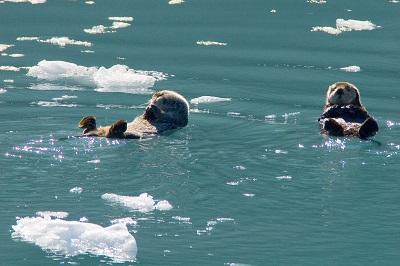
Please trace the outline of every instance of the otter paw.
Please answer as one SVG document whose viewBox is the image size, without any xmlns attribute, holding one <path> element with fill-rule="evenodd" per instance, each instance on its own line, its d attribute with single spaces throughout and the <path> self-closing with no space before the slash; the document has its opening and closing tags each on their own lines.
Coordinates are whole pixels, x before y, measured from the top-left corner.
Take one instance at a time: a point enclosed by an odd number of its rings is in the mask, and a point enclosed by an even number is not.
<svg viewBox="0 0 400 266">
<path fill-rule="evenodd" d="M 323 129 L 324 128 L 329 134 L 329 135 L 336 136 L 344 136 L 344 131 L 343 127 L 335 120 L 333 119 L 329 119 L 325 121 Z"/>
<path fill-rule="evenodd" d="M 79 123 L 78 127 L 84 129 L 83 134 L 85 134 L 96 129 L 96 118 L 93 116 L 87 116 L 83 118 L 82 118 Z"/>
<path fill-rule="evenodd" d="M 127 130 L 127 121 L 123 120 L 118 120 L 110 126 L 108 133 L 106 136 L 106 137 L 113 138 L 120 138 L 124 137 L 123 133 Z"/>
<path fill-rule="evenodd" d="M 365 139 L 369 137 L 374 136 L 379 129 L 377 122 L 372 118 L 368 118 L 361 126 L 359 130 L 359 134 L 360 138 Z"/>
</svg>

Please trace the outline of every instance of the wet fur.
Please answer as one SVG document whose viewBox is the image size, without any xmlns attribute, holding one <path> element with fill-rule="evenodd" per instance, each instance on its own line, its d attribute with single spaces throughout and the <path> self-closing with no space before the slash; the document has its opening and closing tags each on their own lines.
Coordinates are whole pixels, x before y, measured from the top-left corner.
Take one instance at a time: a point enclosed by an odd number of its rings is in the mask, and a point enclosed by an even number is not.
<svg viewBox="0 0 400 266">
<path fill-rule="evenodd" d="M 171 130 L 186 126 L 188 122 L 189 105 L 186 99 L 178 93 L 171 91 L 162 91 L 154 93 L 145 111 L 142 115 L 135 118 L 132 122 L 128 123 L 124 120 L 119 120 L 109 126 L 101 127 L 97 128 L 95 117 L 91 116 L 84 117 L 79 123 L 79 127 L 84 129 L 82 134 L 85 136 L 92 136 L 112 138 L 122 138 L 135 139 L 158 134 Z"/>
<path fill-rule="evenodd" d="M 375 135 L 378 130 L 378 126 L 374 118 L 370 116 L 366 109 L 361 103 L 359 90 L 352 84 L 345 82 L 338 82 L 328 87 L 325 104 L 323 109 L 323 113 L 318 120 L 321 128 L 321 133 L 328 135 L 339 136 L 351 136 L 363 138 L 367 138 Z M 345 99 L 343 100 L 344 104 L 340 102 L 333 102 L 341 97 L 336 97 L 339 90 L 345 90 L 346 89 L 351 90 L 355 93 L 355 97 L 350 102 Z M 344 94 L 343 91 L 340 93 Z"/>
</svg>

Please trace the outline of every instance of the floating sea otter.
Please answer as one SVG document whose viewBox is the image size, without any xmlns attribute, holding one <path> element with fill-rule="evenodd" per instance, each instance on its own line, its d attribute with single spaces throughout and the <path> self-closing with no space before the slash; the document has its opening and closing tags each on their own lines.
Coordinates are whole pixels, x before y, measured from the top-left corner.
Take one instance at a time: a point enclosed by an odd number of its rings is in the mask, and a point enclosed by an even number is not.
<svg viewBox="0 0 400 266">
<path fill-rule="evenodd" d="M 188 122 L 189 105 L 186 99 L 181 95 L 173 91 L 164 90 L 154 93 L 143 115 L 138 116 L 130 123 L 124 120 L 119 120 L 109 126 L 101 127 L 97 128 L 96 123 L 96 118 L 93 116 L 87 116 L 82 119 L 79 124 L 80 128 L 84 129 L 83 134 L 85 136 L 92 136 L 112 138 L 125 138 L 134 139 L 159 134 L 165 131 L 185 127 Z"/>
<path fill-rule="evenodd" d="M 361 103 L 359 90 L 352 84 L 345 82 L 337 82 L 328 87 L 326 98 L 326 102 L 324 108 L 323 113 L 318 120 L 319 121 L 322 133 L 334 136 L 355 136 L 364 139 L 375 135 L 379 128 L 377 123 L 374 118 L 369 115 L 365 107 Z"/>
</svg>

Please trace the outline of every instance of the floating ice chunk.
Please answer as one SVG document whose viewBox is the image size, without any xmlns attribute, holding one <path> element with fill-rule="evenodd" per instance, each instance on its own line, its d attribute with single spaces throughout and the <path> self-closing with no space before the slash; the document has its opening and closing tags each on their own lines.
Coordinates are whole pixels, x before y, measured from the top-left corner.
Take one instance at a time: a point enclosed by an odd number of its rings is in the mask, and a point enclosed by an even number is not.
<svg viewBox="0 0 400 266">
<path fill-rule="evenodd" d="M 11 66 L 0 66 L 0 71 L 12 71 L 16 72 L 20 71 L 20 68 L 19 67 Z"/>
<path fill-rule="evenodd" d="M 131 69 L 124 65 L 115 65 L 109 68 L 101 67 L 86 67 L 63 61 L 50 61 L 42 60 L 37 65 L 30 68 L 27 75 L 41 79 L 52 81 L 56 81 L 58 80 L 74 82 L 80 85 L 97 87 L 96 91 L 105 92 L 121 92 L 137 94 L 149 94 L 153 92 L 150 89 L 156 81 L 166 79 L 167 75 L 163 73 L 154 71 L 139 71 Z"/>
<path fill-rule="evenodd" d="M 92 50 L 82 50 L 81 53 L 96 53 Z"/>
<path fill-rule="evenodd" d="M 8 91 L 5 89 L 0 88 L 0 94 L 6 93 Z"/>
<path fill-rule="evenodd" d="M 76 104 L 66 104 L 55 101 L 56 102 L 46 101 L 37 101 L 39 102 L 34 102 L 31 104 L 35 104 L 39 106 L 46 107 L 64 107 L 73 108 L 79 106 Z"/>
<path fill-rule="evenodd" d="M 92 43 L 85 41 L 79 41 L 71 39 L 70 39 L 67 37 L 51 37 L 53 38 L 43 40 L 41 39 L 38 40 L 38 42 L 45 43 L 47 43 L 60 46 L 60 47 L 64 47 L 67 45 L 88 46 L 87 47 L 93 46 L 92 45 Z"/>
<path fill-rule="evenodd" d="M 290 180 L 293 178 L 290 176 L 279 176 L 274 178 L 277 178 L 275 179 L 282 180 Z"/>
<path fill-rule="evenodd" d="M 37 214 L 35 215 L 45 218 L 58 218 L 62 219 L 68 217 L 69 214 L 66 212 L 60 212 L 44 211 L 40 211 L 35 213 Z"/>
<path fill-rule="evenodd" d="M 14 80 L 10 79 L 6 79 L 2 81 L 5 83 L 14 83 Z"/>
<path fill-rule="evenodd" d="M 94 160 L 87 161 L 87 163 L 97 164 L 100 163 L 100 160 L 98 159 Z"/>
<path fill-rule="evenodd" d="M 325 32 L 329 34 L 336 35 L 341 34 L 342 32 L 342 31 L 336 28 L 330 27 L 329 27 L 316 26 L 311 29 L 312 32 Z"/>
<path fill-rule="evenodd" d="M 135 221 L 130 217 L 125 217 L 127 218 L 123 218 L 115 219 L 111 220 L 111 223 L 114 224 L 121 223 L 126 225 L 128 224 L 132 225 L 136 225 L 138 223 Z"/>
<path fill-rule="evenodd" d="M 0 1 L 0 3 L 8 2 L 19 3 L 26 3 L 37 4 L 41 4 L 46 3 L 47 0 L 4 0 Z"/>
<path fill-rule="evenodd" d="M 92 5 L 96 3 L 93 1 L 85 1 L 85 4 Z"/>
<path fill-rule="evenodd" d="M 180 222 L 184 223 L 191 224 L 190 219 L 190 217 L 189 217 L 173 216 L 172 218 Z"/>
<path fill-rule="evenodd" d="M 325 0 L 307 0 L 307 3 L 316 4 L 324 4 L 328 2 Z"/>
<path fill-rule="evenodd" d="M 271 12 L 269 13 L 277 13 L 277 10 L 273 9 L 269 11 Z"/>
<path fill-rule="evenodd" d="M 57 101 L 63 101 L 69 99 L 76 99 L 77 97 L 78 96 L 63 95 L 63 96 L 55 98 L 52 98 L 52 100 Z"/>
<path fill-rule="evenodd" d="M 202 97 L 195 98 L 190 100 L 190 103 L 193 104 L 211 103 L 219 102 L 230 101 L 231 101 L 231 98 L 224 98 L 212 96 L 200 96 Z"/>
<path fill-rule="evenodd" d="M 88 222 L 89 221 L 86 217 L 82 217 L 78 220 L 81 222 Z"/>
<path fill-rule="evenodd" d="M 20 54 L 16 53 L 14 54 L 10 54 L 7 56 L 15 58 L 22 57 L 24 56 L 24 54 Z"/>
<path fill-rule="evenodd" d="M 79 194 L 83 192 L 83 188 L 81 187 L 74 187 L 70 189 L 69 192 L 72 193 Z"/>
<path fill-rule="evenodd" d="M 138 196 L 121 196 L 116 194 L 110 193 L 106 193 L 101 196 L 101 198 L 107 201 L 121 205 L 133 210 L 137 210 L 141 212 L 147 212 L 151 211 L 155 209 L 162 210 L 168 210 L 172 209 L 172 205 L 168 201 L 164 200 L 160 201 L 157 204 L 154 200 L 152 196 L 146 193 L 143 193 Z"/>
<path fill-rule="evenodd" d="M 226 46 L 227 44 L 227 43 L 212 41 L 205 41 L 201 40 L 203 41 L 197 41 L 196 43 L 197 45 L 210 46 Z"/>
<path fill-rule="evenodd" d="M 254 197 L 255 195 L 256 194 L 248 193 L 244 193 L 243 196 L 250 197 Z"/>
<path fill-rule="evenodd" d="M 325 27 L 317 26 L 312 28 L 311 31 L 320 31 L 335 35 L 341 34 L 342 32 L 359 31 L 369 30 L 373 30 L 380 27 L 369 21 L 352 20 L 352 19 L 347 20 L 339 18 L 337 19 L 336 20 L 336 28 L 330 27 Z"/>
<path fill-rule="evenodd" d="M 358 66 L 354 65 L 353 66 L 349 66 L 340 68 L 340 70 L 347 72 L 360 72 L 361 70 L 362 69 Z"/>
<path fill-rule="evenodd" d="M 175 5 L 184 3 L 184 0 L 171 0 L 167 3 L 170 5 Z"/>
<path fill-rule="evenodd" d="M 131 24 L 126 22 L 116 21 L 115 20 L 112 24 L 111 28 L 114 29 L 125 28 L 130 26 Z"/>
<path fill-rule="evenodd" d="M 49 251 L 67 256 L 74 256 L 89 253 L 98 256 L 106 256 L 117 262 L 121 262 L 134 261 L 137 253 L 137 247 L 135 239 L 129 232 L 125 224 L 119 223 L 106 227 L 91 223 L 74 221 L 67 221 L 59 219 L 55 219 L 39 217 L 25 217 L 16 221 L 16 225 L 11 226 L 13 229 L 12 238 L 34 243 L 43 249 Z"/>
<path fill-rule="evenodd" d="M 17 37 L 17 39 L 15 40 L 20 41 L 38 41 L 39 39 L 39 37 L 31 37 L 23 36 L 21 37 Z"/>
<path fill-rule="evenodd" d="M 103 25 L 95 25 L 97 26 L 93 26 L 93 27 L 88 29 L 84 29 L 84 33 L 85 32 L 89 34 L 102 34 L 108 32 L 108 30 L 107 32 L 108 27 L 106 27 Z"/>
<path fill-rule="evenodd" d="M 0 44 L 0 52 L 2 52 L 9 48 L 14 46 L 14 45 Z"/>
<path fill-rule="evenodd" d="M 114 21 L 121 21 L 128 22 L 133 21 L 134 18 L 132 17 L 108 17 L 109 20 Z"/>
</svg>

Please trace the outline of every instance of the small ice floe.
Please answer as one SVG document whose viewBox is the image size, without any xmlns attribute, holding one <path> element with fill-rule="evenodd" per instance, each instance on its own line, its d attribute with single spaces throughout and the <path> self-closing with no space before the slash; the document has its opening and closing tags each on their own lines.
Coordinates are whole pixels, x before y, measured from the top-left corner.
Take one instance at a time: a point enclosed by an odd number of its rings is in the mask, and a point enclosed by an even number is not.
<svg viewBox="0 0 400 266">
<path fill-rule="evenodd" d="M 0 3 L 10 2 L 15 3 L 26 3 L 37 4 L 41 4 L 46 3 L 47 0 L 1 0 Z"/>
<path fill-rule="evenodd" d="M 271 11 L 270 9 L 270 13 L 277 13 L 277 10 L 276 9 L 272 9 Z"/>
<path fill-rule="evenodd" d="M 136 239 L 129 233 L 125 224 L 119 223 L 106 227 L 91 223 L 75 221 L 67 221 L 59 218 L 55 219 L 47 216 L 45 217 L 26 217 L 18 219 L 13 227 L 12 238 L 16 240 L 20 240 L 30 242 L 38 246 L 44 250 L 57 254 L 65 255 L 66 257 L 75 256 L 83 254 L 91 254 L 97 256 L 106 256 L 116 262 L 132 262 L 136 259 L 137 250 Z"/>
<path fill-rule="evenodd" d="M 314 32 L 319 31 L 334 35 L 338 35 L 344 32 L 357 31 L 373 30 L 380 27 L 369 21 L 352 20 L 352 19 L 347 20 L 339 18 L 336 21 L 336 28 L 330 27 L 315 26 L 310 30 Z"/>
<path fill-rule="evenodd" d="M 85 1 L 85 4 L 90 5 L 96 4 L 95 3 L 95 1 Z"/>
<path fill-rule="evenodd" d="M 20 71 L 20 68 L 19 67 L 11 66 L 0 66 L 0 71 L 11 71 L 16 72 Z"/>
<path fill-rule="evenodd" d="M 58 218 L 62 219 L 68 217 L 69 214 L 66 212 L 61 212 L 45 211 L 40 211 L 35 213 L 37 214 L 35 215 L 45 218 Z"/>
<path fill-rule="evenodd" d="M 241 165 L 237 165 L 237 166 L 232 167 L 237 170 L 246 170 L 246 167 L 245 167 Z"/>
<path fill-rule="evenodd" d="M 8 91 L 5 89 L 0 88 L 0 94 L 6 93 Z"/>
<path fill-rule="evenodd" d="M 389 0 L 390 3 L 399 3 L 400 1 L 398 0 Z"/>
<path fill-rule="evenodd" d="M 202 96 L 190 100 L 190 103 L 193 104 L 198 105 L 196 104 L 210 103 L 223 102 L 227 101 L 231 101 L 231 98 L 224 98 L 212 96 Z"/>
<path fill-rule="evenodd" d="M 316 4 L 324 4 L 328 2 L 325 0 L 307 0 L 307 3 Z"/>
<path fill-rule="evenodd" d="M 228 222 L 232 222 L 236 221 L 232 218 L 228 218 L 222 217 L 223 218 L 218 218 L 207 221 L 207 225 L 205 229 L 203 230 L 197 230 L 197 235 L 201 235 L 206 234 L 204 233 L 210 234 L 213 229 L 214 231 L 214 228 L 217 224 L 222 223 Z"/>
<path fill-rule="evenodd" d="M 15 40 L 20 41 L 35 41 L 41 43 L 46 43 L 54 45 L 57 45 L 63 48 L 64 47 L 68 45 L 83 46 L 89 47 L 92 46 L 92 42 L 74 40 L 69 38 L 70 37 L 54 37 L 46 39 L 41 39 L 38 37 L 19 37 Z"/>
<path fill-rule="evenodd" d="M 82 50 L 81 53 L 95 53 L 95 51 L 91 50 Z"/>
<path fill-rule="evenodd" d="M 184 3 L 184 0 L 171 0 L 167 3 L 170 5 L 176 5 Z"/>
<path fill-rule="evenodd" d="M 275 154 L 288 154 L 288 151 L 277 149 L 273 152 L 275 152 Z"/>
<path fill-rule="evenodd" d="M 135 210 L 142 212 L 149 212 L 155 210 L 159 210 L 164 211 L 169 210 L 173 208 L 171 204 L 166 200 L 160 200 L 156 202 L 151 195 L 147 194 L 148 193 L 143 193 L 138 196 L 121 196 L 116 194 L 110 193 L 106 193 L 101 196 L 101 198 L 111 203 L 115 203 L 116 204 L 121 205 L 130 209 Z"/>
<path fill-rule="evenodd" d="M 246 193 L 242 194 L 243 196 L 248 197 L 254 197 L 255 195 L 256 194 L 249 193 Z"/>
<path fill-rule="evenodd" d="M 344 71 L 345 72 L 350 72 L 354 73 L 362 71 L 360 70 L 362 69 L 358 66 L 354 65 L 350 66 L 340 68 L 340 70 Z"/>
<path fill-rule="evenodd" d="M 2 52 L 9 48 L 14 46 L 15 45 L 1 44 L 0 45 L 0 52 Z"/>
<path fill-rule="evenodd" d="M 94 164 L 99 164 L 101 161 L 98 159 L 94 159 L 96 160 L 91 160 L 87 161 L 87 163 Z"/>
<path fill-rule="evenodd" d="M 57 101 L 39 101 L 37 102 L 32 102 L 31 104 L 37 105 L 43 107 L 64 107 L 71 108 L 78 107 L 78 105 L 76 104 L 69 104 L 61 103 Z"/>
<path fill-rule="evenodd" d="M 66 81 L 75 83 L 79 85 L 96 87 L 95 91 L 104 92 L 119 92 L 137 94 L 151 94 L 153 91 L 148 88 L 154 87 L 153 86 L 156 81 L 167 79 L 167 75 L 163 73 L 154 71 L 143 71 L 131 69 L 125 65 L 115 65 L 109 68 L 103 67 L 87 67 L 64 61 L 51 61 L 41 60 L 36 66 L 30 67 L 27 75 L 38 78 L 39 79 L 51 81 Z"/>
<path fill-rule="evenodd" d="M 88 222 L 89 221 L 86 217 L 82 217 L 78 220 L 81 222 Z"/>
<path fill-rule="evenodd" d="M 116 32 L 116 29 L 119 29 L 129 27 L 131 24 L 127 22 L 132 22 L 134 18 L 132 17 L 109 17 L 108 19 L 113 22 L 111 26 L 98 25 L 92 26 L 94 27 L 84 29 L 84 33 L 85 32 L 89 34 L 97 34 L 112 33 Z"/>
<path fill-rule="evenodd" d="M 387 122 L 386 120 L 386 124 L 388 128 L 391 128 L 395 126 L 400 126 L 400 122 L 396 122 L 388 120 Z"/>
<path fill-rule="evenodd" d="M 2 81 L 5 83 L 14 83 L 14 80 L 12 79 L 6 79 Z"/>
<path fill-rule="evenodd" d="M 279 176 L 275 177 L 276 179 L 281 180 L 291 180 L 292 178 L 292 176 L 285 175 L 287 176 Z"/>
<path fill-rule="evenodd" d="M 214 41 L 208 41 L 200 40 L 202 41 L 197 41 L 196 43 L 197 45 L 208 46 L 225 46 L 228 44 L 226 43 Z"/>
<path fill-rule="evenodd" d="M 83 188 L 81 187 L 74 187 L 69 190 L 70 193 L 81 194 L 83 192 Z"/>
<path fill-rule="evenodd" d="M 16 54 L 10 54 L 7 56 L 11 57 L 16 58 L 24 57 L 24 54 L 14 53 Z"/>
<path fill-rule="evenodd" d="M 134 18 L 132 17 L 108 17 L 109 20 L 114 21 L 130 22 L 133 21 Z"/>
</svg>

